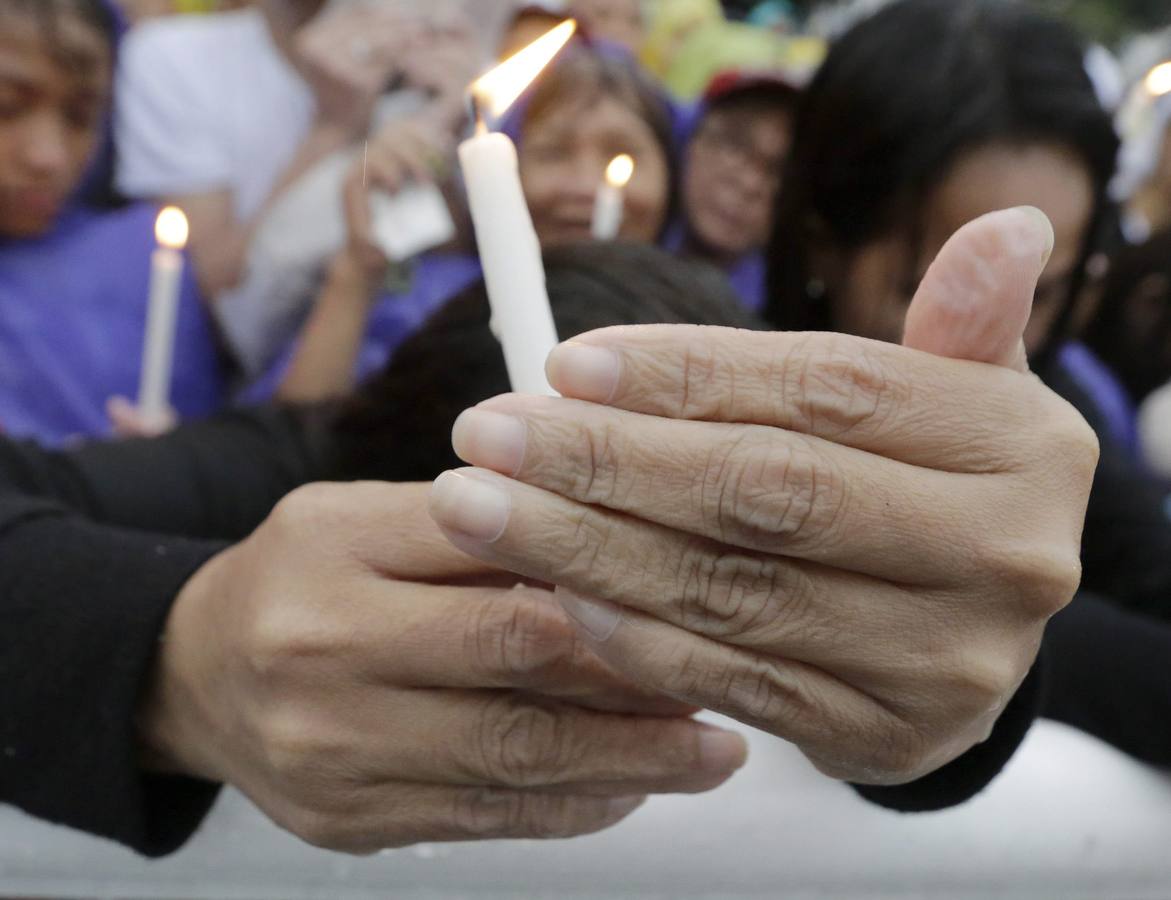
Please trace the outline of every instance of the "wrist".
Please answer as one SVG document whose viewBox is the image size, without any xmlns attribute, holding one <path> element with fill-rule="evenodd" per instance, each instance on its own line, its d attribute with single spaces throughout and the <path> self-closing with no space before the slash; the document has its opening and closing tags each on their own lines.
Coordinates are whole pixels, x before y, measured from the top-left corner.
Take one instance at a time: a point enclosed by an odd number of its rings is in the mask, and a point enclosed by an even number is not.
<svg viewBox="0 0 1171 900">
<path fill-rule="evenodd" d="M 141 766 L 146 770 L 158 774 L 181 775 L 216 782 L 227 780 L 214 753 L 217 743 L 213 717 L 216 691 L 210 690 L 205 673 L 222 669 L 208 663 L 217 645 L 214 629 L 206 635 L 200 619 L 218 588 L 218 571 L 228 550 L 213 558 L 197 571 L 181 589 L 172 607 L 159 643 L 159 649 L 138 709 L 137 724 Z"/>
</svg>

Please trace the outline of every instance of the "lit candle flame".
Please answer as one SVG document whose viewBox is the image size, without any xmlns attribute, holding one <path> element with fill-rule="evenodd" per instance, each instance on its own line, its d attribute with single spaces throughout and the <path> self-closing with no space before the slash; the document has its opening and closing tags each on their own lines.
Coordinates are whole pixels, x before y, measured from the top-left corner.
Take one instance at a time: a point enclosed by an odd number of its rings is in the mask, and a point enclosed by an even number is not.
<svg viewBox="0 0 1171 900">
<path fill-rule="evenodd" d="M 1145 85 L 1149 93 L 1156 98 L 1171 93 L 1171 62 L 1165 62 L 1153 68 L 1148 74 L 1145 80 Z"/>
<path fill-rule="evenodd" d="M 619 189 L 625 188 L 633 177 L 635 165 L 632 157 L 627 154 L 621 154 L 611 161 L 606 170 L 606 181 L 613 187 Z"/>
<path fill-rule="evenodd" d="M 531 44 L 500 64 L 473 83 L 471 89 L 473 96 L 486 112 L 497 118 L 503 115 L 557 55 L 572 37 L 576 29 L 576 22 L 571 19 L 562 23 Z"/>
<path fill-rule="evenodd" d="M 176 207 L 170 206 L 165 208 L 160 212 L 156 221 L 155 231 L 157 240 L 161 246 L 174 250 L 182 250 L 186 246 L 189 235 L 189 228 L 188 221 L 184 213 Z"/>
</svg>

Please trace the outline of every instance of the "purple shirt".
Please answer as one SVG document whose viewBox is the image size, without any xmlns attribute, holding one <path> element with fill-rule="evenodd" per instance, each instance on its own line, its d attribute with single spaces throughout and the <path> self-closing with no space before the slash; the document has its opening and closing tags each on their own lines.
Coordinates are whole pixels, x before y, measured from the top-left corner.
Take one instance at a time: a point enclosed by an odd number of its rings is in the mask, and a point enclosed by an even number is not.
<svg viewBox="0 0 1171 900">
<path fill-rule="evenodd" d="M 147 310 L 156 208 L 139 204 L 115 212 L 99 213 L 78 208 L 66 213 L 50 235 L 38 239 L 0 241 L 0 428 L 10 434 L 56 445 L 76 436 L 106 436 L 110 430 L 105 407 L 108 398 L 118 394 L 135 400 L 137 394 Z M 183 280 L 178 317 L 171 402 L 182 418 L 208 415 L 221 407 L 225 397 L 225 380 L 212 330 L 188 264 Z"/>
<path fill-rule="evenodd" d="M 410 287 L 405 292 L 382 295 L 374 302 L 358 349 L 354 370 L 356 381 L 362 382 L 383 369 L 399 346 L 425 324 L 428 318 L 456 296 L 481 279 L 482 270 L 477 257 L 457 253 L 429 253 L 415 261 Z M 266 402 L 275 395 L 291 366 L 297 347 L 296 341 L 284 351 L 276 364 L 242 392 L 238 402 L 249 404 Z"/>
</svg>

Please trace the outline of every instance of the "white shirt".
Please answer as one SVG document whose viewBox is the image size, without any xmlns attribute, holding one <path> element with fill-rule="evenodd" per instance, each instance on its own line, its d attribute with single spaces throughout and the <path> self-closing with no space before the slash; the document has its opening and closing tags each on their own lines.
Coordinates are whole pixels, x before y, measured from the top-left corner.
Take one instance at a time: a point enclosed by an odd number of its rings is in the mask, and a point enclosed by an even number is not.
<svg viewBox="0 0 1171 900">
<path fill-rule="evenodd" d="M 150 21 L 131 31 L 123 46 L 118 73 L 116 102 L 117 186 L 128 197 L 149 198 L 226 190 L 233 192 L 236 216 L 246 222 L 260 210 L 312 127 L 316 103 L 309 87 L 276 47 L 262 12 L 252 9 L 208 16 L 169 17 Z"/>
</svg>

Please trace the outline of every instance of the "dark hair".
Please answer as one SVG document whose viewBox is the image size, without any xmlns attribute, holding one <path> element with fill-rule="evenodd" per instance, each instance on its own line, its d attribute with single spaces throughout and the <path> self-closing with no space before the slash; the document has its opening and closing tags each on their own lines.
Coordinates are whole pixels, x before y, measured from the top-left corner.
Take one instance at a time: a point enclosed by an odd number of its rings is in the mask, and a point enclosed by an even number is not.
<svg viewBox="0 0 1171 900">
<path fill-rule="evenodd" d="M 666 161 L 669 177 L 668 187 L 669 207 L 665 222 L 673 221 L 678 170 L 673 111 L 666 97 L 627 51 L 576 38 L 552 67 L 544 73 L 527 95 L 506 118 L 503 128 L 519 142 L 524 140 L 524 132 L 532 123 L 580 98 L 585 106 L 605 97 L 615 98 L 633 112 L 648 125 Z"/>
<path fill-rule="evenodd" d="M 38 22 L 47 38 L 51 48 L 57 49 L 59 45 L 57 38 L 60 28 L 60 22 L 63 18 L 72 17 L 97 31 L 112 49 L 118 37 L 119 22 L 112 6 L 104 0 L 0 0 L 0 13 L 15 13 L 30 16 Z M 64 61 L 68 63 L 70 59 L 66 57 Z"/>
<path fill-rule="evenodd" d="M 712 100 L 706 104 L 705 116 L 715 112 L 737 113 L 742 112 L 757 113 L 781 110 L 790 114 L 795 110 L 800 95 L 799 91 L 778 85 L 759 83 L 735 89 Z"/>
<path fill-rule="evenodd" d="M 60 38 L 62 20 L 71 18 L 96 31 L 110 50 L 112 66 L 123 21 L 109 0 L 0 0 L 0 15 L 13 13 L 29 17 L 37 23 L 49 51 L 60 65 L 77 73 L 79 77 L 88 78 L 97 60 L 82 59 L 65 47 Z M 113 187 L 113 166 L 114 152 L 112 135 L 107 114 L 89 169 L 78 189 L 78 199 L 85 204 L 97 208 L 113 208 L 124 202 Z"/>
<path fill-rule="evenodd" d="M 460 463 L 450 448 L 450 432 L 456 418 L 465 409 L 510 389 L 502 351 L 489 329 L 490 307 L 482 282 L 459 295 L 429 320 L 423 329 L 402 345 L 386 368 L 367 383 L 341 409 L 331 431 L 333 477 L 340 479 L 427 480 Z M 688 323 L 759 329 L 763 324 L 743 309 L 721 272 L 706 265 L 678 260 L 655 248 L 637 244 L 580 244 L 548 250 L 545 255 L 549 295 L 561 339 L 602 327 L 621 324 Z"/>
<path fill-rule="evenodd" d="M 794 330 L 833 329 L 832 304 L 808 295 L 808 254 L 812 243 L 823 240 L 848 252 L 905 227 L 913 241 L 923 202 L 963 154 L 994 144 L 1054 143 L 1073 151 L 1089 170 L 1095 189 L 1095 215 L 1059 329 L 1065 331 L 1096 236 L 1108 217 L 1107 187 L 1115 168 L 1119 139 L 1084 67 L 1085 45 L 1070 27 L 1013 0 L 901 0 L 854 27 L 837 42 L 798 105 L 793 144 L 783 182 L 771 244 L 767 317 L 776 327 Z"/>
<path fill-rule="evenodd" d="M 1084 338 L 1087 344 L 1120 378 L 1136 405 L 1171 379 L 1171 228 L 1158 234 L 1142 245 L 1125 248 L 1116 256 L 1104 284 L 1098 312 L 1087 328 Z"/>
</svg>

